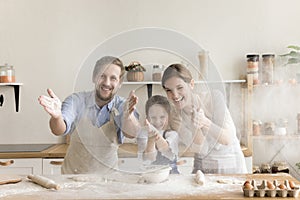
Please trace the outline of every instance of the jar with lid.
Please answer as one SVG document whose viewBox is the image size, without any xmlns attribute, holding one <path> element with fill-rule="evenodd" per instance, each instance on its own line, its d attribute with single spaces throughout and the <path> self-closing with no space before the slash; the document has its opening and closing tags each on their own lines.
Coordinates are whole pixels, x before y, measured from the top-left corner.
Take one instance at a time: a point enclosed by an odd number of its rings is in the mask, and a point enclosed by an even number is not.
<svg viewBox="0 0 300 200">
<path fill-rule="evenodd" d="M 253 136 L 259 136 L 261 133 L 262 126 L 262 122 L 259 120 L 253 120 Z"/>
<path fill-rule="evenodd" d="M 163 65 L 153 65 L 152 74 L 152 80 L 155 81 L 161 81 L 163 69 Z"/>
<path fill-rule="evenodd" d="M 12 66 L 5 64 L 4 66 L 0 66 L 0 83 L 11 83 L 15 82 L 15 71 L 13 67 L 14 66 Z"/>
<path fill-rule="evenodd" d="M 274 134 L 277 135 L 285 135 L 287 134 L 288 120 L 283 118 L 281 118 L 277 120 L 276 124 L 276 128 Z"/>
<path fill-rule="evenodd" d="M 248 54 L 246 55 L 247 61 L 247 74 L 252 74 L 253 76 L 253 84 L 258 84 L 259 82 L 259 55 L 257 54 Z"/>
<path fill-rule="evenodd" d="M 272 171 L 271 172 L 271 168 L 270 164 L 266 163 L 262 163 L 264 164 L 261 164 L 261 173 L 271 173 Z"/>
<path fill-rule="evenodd" d="M 275 161 L 273 165 L 272 166 L 272 173 L 289 173 L 289 168 L 286 162 L 284 161 Z"/>
<path fill-rule="evenodd" d="M 265 84 L 272 84 L 273 82 L 273 74 L 275 55 L 273 54 L 263 54 L 262 57 L 262 83 Z"/>
</svg>

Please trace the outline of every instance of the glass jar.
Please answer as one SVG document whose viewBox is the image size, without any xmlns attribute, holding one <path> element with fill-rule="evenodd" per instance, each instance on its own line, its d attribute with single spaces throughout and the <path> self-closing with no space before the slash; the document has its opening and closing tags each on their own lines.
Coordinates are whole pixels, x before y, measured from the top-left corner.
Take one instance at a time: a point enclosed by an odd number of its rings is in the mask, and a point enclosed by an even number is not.
<svg viewBox="0 0 300 200">
<path fill-rule="evenodd" d="M 153 65 L 152 74 L 152 80 L 155 81 L 161 81 L 163 69 L 163 66 L 161 65 Z"/>
<path fill-rule="evenodd" d="M 261 164 L 261 173 L 271 173 L 272 171 L 271 172 L 271 168 L 270 164 L 266 163 L 262 163 L 264 164 Z"/>
<path fill-rule="evenodd" d="M 265 84 L 272 84 L 273 82 L 273 75 L 274 65 L 274 61 L 275 55 L 273 54 L 263 54 L 262 57 L 262 83 Z"/>
<path fill-rule="evenodd" d="M 253 120 L 253 136 L 259 136 L 261 133 L 262 126 L 262 122 L 259 120 Z"/>
<path fill-rule="evenodd" d="M 259 55 L 257 54 L 248 54 L 246 55 L 247 61 L 247 74 L 252 74 L 253 76 L 253 84 L 255 85 L 259 83 Z"/>
<path fill-rule="evenodd" d="M 284 161 L 275 161 L 273 165 L 272 166 L 272 173 L 289 173 L 289 168 L 286 162 Z"/>
<path fill-rule="evenodd" d="M 6 66 L 0 66 L 0 83 L 11 83 L 15 82 L 15 71 L 13 67 L 14 66 L 10 66 L 6 64 L 4 65 Z"/>
</svg>

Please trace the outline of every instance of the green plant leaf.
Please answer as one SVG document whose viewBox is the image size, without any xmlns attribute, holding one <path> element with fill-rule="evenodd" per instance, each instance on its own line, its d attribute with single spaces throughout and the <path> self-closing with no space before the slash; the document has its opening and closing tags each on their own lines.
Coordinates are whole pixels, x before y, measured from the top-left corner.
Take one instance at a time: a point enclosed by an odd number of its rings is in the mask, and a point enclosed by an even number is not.
<svg viewBox="0 0 300 200">
<path fill-rule="evenodd" d="M 300 47 L 295 45 L 290 45 L 286 48 L 293 49 L 299 51 L 300 51 Z"/>
<path fill-rule="evenodd" d="M 287 64 L 287 65 L 290 64 L 295 64 L 300 63 L 300 59 L 298 58 L 289 58 Z"/>
</svg>

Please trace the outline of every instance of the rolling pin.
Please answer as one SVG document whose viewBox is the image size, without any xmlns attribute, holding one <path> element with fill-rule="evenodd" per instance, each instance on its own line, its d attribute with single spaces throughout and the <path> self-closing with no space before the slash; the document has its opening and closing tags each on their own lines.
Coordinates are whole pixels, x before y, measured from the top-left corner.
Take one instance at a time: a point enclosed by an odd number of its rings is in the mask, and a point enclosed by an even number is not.
<svg viewBox="0 0 300 200">
<path fill-rule="evenodd" d="M 61 187 L 59 185 L 52 180 L 42 176 L 38 175 L 28 175 L 27 178 L 31 180 L 33 182 L 48 189 L 52 189 L 52 188 L 57 190 Z"/>
</svg>

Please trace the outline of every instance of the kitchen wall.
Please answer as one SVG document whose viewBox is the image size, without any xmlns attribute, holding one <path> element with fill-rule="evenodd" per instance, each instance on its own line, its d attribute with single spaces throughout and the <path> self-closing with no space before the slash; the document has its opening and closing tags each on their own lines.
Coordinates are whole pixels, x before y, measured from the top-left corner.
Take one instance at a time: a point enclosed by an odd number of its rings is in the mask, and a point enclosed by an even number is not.
<svg viewBox="0 0 300 200">
<path fill-rule="evenodd" d="M 15 66 L 17 82 L 22 82 L 20 104 L 20 111 L 15 113 L 14 104 L 13 89 L 9 87 L 0 87 L 0 94 L 4 94 L 5 100 L 4 104 L 0 109 L 0 143 L 52 143 L 63 142 L 62 138 L 53 136 L 50 132 L 48 126 L 49 117 L 39 105 L 37 101 L 38 96 L 46 93 L 46 88 L 52 88 L 62 100 L 74 90 L 77 75 L 84 60 L 97 46 L 108 38 L 121 32 L 144 27 L 159 27 L 173 30 L 190 38 L 204 49 L 208 50 L 211 59 L 220 72 L 224 79 L 238 79 L 241 74 L 245 74 L 245 54 L 251 52 L 273 52 L 277 54 L 285 53 L 288 44 L 300 44 L 300 17 L 299 19 L 300 1 L 296 0 L 241 0 L 154 0 L 150 1 L 142 0 L 0 0 L 0 65 L 7 63 Z"/>
</svg>

